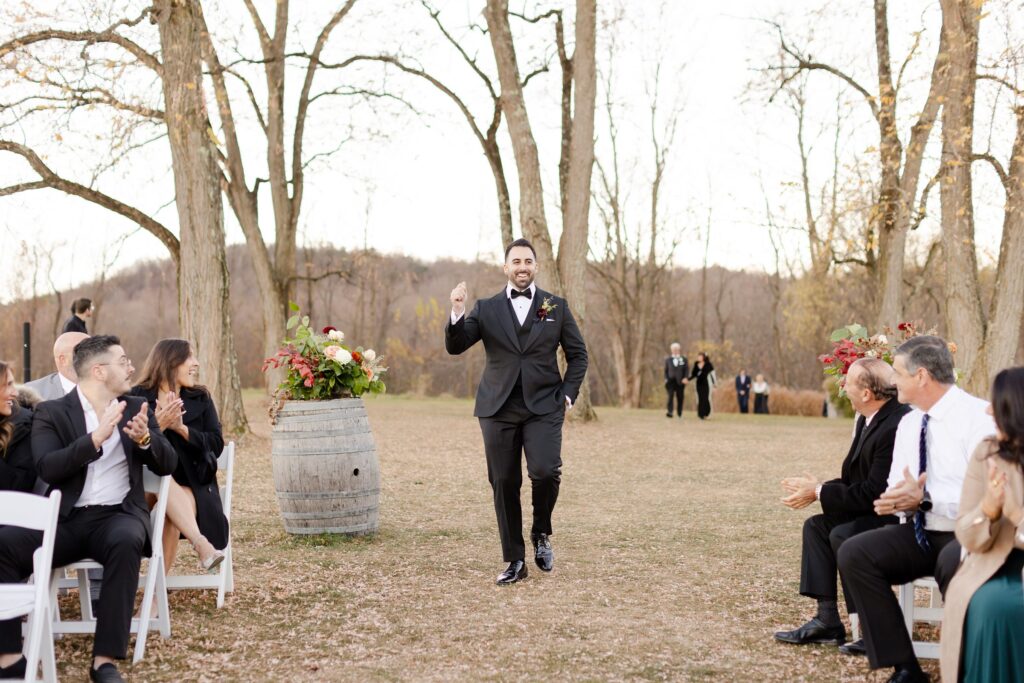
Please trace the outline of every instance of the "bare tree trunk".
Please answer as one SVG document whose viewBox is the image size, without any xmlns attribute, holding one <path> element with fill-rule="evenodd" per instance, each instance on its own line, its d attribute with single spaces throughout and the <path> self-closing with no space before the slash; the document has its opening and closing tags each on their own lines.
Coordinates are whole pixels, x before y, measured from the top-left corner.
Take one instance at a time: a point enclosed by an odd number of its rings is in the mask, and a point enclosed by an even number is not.
<svg viewBox="0 0 1024 683">
<path fill-rule="evenodd" d="M 574 98 L 565 201 L 565 217 L 558 253 L 558 271 L 566 298 L 573 302 L 573 311 L 582 332 L 587 333 L 586 284 L 592 171 L 594 162 L 594 128 L 596 97 L 596 0 L 577 0 L 575 26 L 576 44 L 573 58 Z M 570 418 L 579 421 L 590 421 L 596 418 L 590 399 L 589 383 L 585 379 Z"/>
<path fill-rule="evenodd" d="M 208 122 L 203 99 L 199 24 L 196 13 L 196 0 L 158 0 L 157 8 L 164 65 L 163 85 L 180 231 L 181 265 L 179 280 L 179 314 L 181 333 L 191 342 L 200 361 L 203 381 L 210 388 L 226 432 L 240 432 L 247 428 L 235 362 L 229 304 L 229 281 L 224 242 L 223 212 L 216 155 L 207 134 Z"/>
<path fill-rule="evenodd" d="M 977 278 L 977 264 L 974 234 L 971 169 L 974 107 L 980 6 L 972 0 L 941 0 L 943 26 L 949 49 L 949 81 L 943 110 L 941 203 L 942 241 L 946 274 L 946 317 L 949 333 L 958 345 L 958 367 L 972 369 L 985 340 L 985 327 Z M 986 386 L 987 378 L 981 375 L 967 377 L 967 387 L 976 392 Z"/>
</svg>

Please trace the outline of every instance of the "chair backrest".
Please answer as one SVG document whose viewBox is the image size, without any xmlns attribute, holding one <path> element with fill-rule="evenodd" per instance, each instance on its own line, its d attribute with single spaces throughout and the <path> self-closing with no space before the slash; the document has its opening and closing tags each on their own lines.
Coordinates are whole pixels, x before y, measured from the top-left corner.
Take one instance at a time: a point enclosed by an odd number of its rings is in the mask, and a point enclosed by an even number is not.
<svg viewBox="0 0 1024 683">
<path fill-rule="evenodd" d="M 224 448 L 218 458 L 218 469 L 225 473 L 225 484 L 221 489 L 221 498 L 223 511 L 226 518 L 230 521 L 231 517 L 231 506 L 233 486 L 233 474 L 235 447 L 235 442 L 231 440 Z"/>
<path fill-rule="evenodd" d="M 7 491 L 0 491 L 0 526 L 15 526 L 30 529 L 44 531 L 55 528 L 56 510 L 59 511 L 60 491 L 56 490 L 48 497 L 21 492 Z"/>
</svg>

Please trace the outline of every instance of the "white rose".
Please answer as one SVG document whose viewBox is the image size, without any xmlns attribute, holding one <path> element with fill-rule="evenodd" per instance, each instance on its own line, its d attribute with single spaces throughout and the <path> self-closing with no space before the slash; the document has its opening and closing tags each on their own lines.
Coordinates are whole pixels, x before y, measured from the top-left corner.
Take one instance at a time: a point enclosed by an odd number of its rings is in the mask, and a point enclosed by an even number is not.
<svg viewBox="0 0 1024 683">
<path fill-rule="evenodd" d="M 363 358 L 368 362 L 373 362 L 376 357 L 376 352 L 372 349 L 366 349 L 363 353 Z"/>
<path fill-rule="evenodd" d="M 343 365 L 348 363 L 352 361 L 352 356 L 350 352 L 340 347 L 336 354 L 334 358 L 338 363 Z"/>
<path fill-rule="evenodd" d="M 876 336 L 876 340 L 880 343 L 883 344 L 887 344 L 888 342 L 887 338 L 884 334 L 880 334 Z"/>
<path fill-rule="evenodd" d="M 340 341 L 344 341 L 344 333 L 338 330 L 330 330 L 328 333 L 328 337 L 332 340 L 342 342 Z"/>
</svg>

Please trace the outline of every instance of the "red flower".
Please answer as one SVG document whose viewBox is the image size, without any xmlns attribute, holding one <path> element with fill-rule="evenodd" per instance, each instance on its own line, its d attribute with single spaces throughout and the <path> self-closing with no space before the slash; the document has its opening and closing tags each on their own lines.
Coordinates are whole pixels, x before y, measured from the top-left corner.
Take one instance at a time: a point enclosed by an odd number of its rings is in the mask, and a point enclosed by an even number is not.
<svg viewBox="0 0 1024 683">
<path fill-rule="evenodd" d="M 904 331 L 908 328 L 908 323 L 904 322 L 899 324 L 898 323 L 897 329 L 900 331 Z"/>
<path fill-rule="evenodd" d="M 823 363 L 827 364 L 831 364 L 833 363 L 835 359 L 833 357 L 829 356 L 825 356 L 822 360 Z"/>
<path fill-rule="evenodd" d="M 333 326 L 329 325 L 323 328 L 322 331 L 323 334 L 327 334 L 332 331 L 336 331 L 334 330 L 338 329 Z"/>
<path fill-rule="evenodd" d="M 353 351 L 351 354 L 353 360 L 357 363 L 361 363 L 362 359 L 362 355 L 357 351 Z"/>
</svg>

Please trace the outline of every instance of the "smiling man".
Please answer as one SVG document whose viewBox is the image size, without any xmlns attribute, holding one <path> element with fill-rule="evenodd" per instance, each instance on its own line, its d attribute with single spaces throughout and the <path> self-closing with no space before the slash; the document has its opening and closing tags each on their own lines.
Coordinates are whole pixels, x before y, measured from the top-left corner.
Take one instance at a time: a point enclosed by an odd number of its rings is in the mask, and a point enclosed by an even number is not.
<svg viewBox="0 0 1024 683">
<path fill-rule="evenodd" d="M 497 578 L 497 585 L 513 584 L 527 577 L 520 494 L 522 480 L 521 463 L 524 452 L 532 490 L 533 518 L 531 533 L 536 565 L 543 571 L 552 571 L 555 557 L 550 541 L 552 512 L 559 492 L 561 468 L 561 438 L 565 411 L 571 408 L 578 395 L 588 364 L 585 342 L 565 300 L 538 288 L 534 282 L 538 269 L 535 250 L 526 239 L 518 239 L 506 248 L 504 272 L 508 279 L 507 287 L 489 299 L 478 300 L 466 315 L 467 285 L 461 281 L 451 293 L 451 318 L 444 333 L 448 354 L 459 355 L 482 339 L 488 360 L 478 387 L 474 413 L 479 420 L 483 436 L 489 478 L 492 488 L 504 560 L 510 564 Z M 560 345 L 566 357 L 565 376 L 560 374 L 556 357 Z"/>
</svg>

